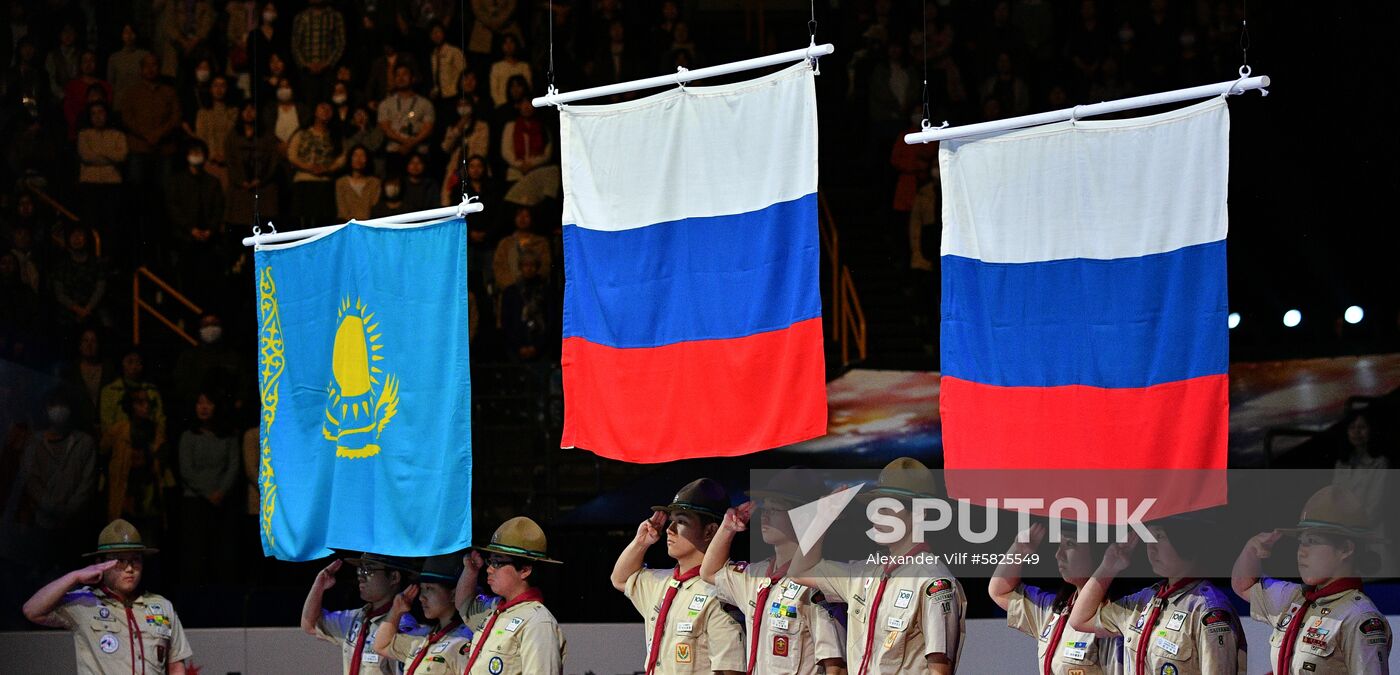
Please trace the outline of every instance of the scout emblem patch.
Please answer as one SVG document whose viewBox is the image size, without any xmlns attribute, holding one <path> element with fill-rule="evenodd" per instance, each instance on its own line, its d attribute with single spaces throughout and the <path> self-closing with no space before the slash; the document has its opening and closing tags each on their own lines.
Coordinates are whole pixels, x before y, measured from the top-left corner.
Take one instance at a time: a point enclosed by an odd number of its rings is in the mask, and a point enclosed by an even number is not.
<svg viewBox="0 0 1400 675">
<path fill-rule="evenodd" d="M 1178 675 L 1178 670 L 1175 665 L 1170 663 L 1165 663 L 1162 667 L 1160 671 L 1160 675 Z"/>
<path fill-rule="evenodd" d="M 940 592 L 952 589 L 952 584 L 950 580 L 942 578 L 939 578 L 930 583 L 926 590 L 926 594 L 931 597 Z"/>
<path fill-rule="evenodd" d="M 119 642 L 114 634 L 108 633 L 102 636 L 99 640 L 99 647 L 103 653 L 110 654 L 115 653 L 119 647 Z"/>
<path fill-rule="evenodd" d="M 787 657 L 789 653 L 789 638 L 785 636 L 774 636 L 772 652 L 774 656 Z"/>
<path fill-rule="evenodd" d="M 689 664 L 693 662 L 693 652 L 690 644 L 686 643 L 680 643 L 676 645 L 675 654 L 676 663 Z"/>
<path fill-rule="evenodd" d="M 491 675 L 500 675 L 503 670 L 503 660 L 499 657 L 492 657 L 488 664 L 488 669 Z"/>
<path fill-rule="evenodd" d="M 1365 635 L 1369 635 L 1383 632 L 1385 627 L 1384 623 L 1381 619 L 1372 617 L 1366 620 L 1359 625 L 1360 632 Z"/>
</svg>

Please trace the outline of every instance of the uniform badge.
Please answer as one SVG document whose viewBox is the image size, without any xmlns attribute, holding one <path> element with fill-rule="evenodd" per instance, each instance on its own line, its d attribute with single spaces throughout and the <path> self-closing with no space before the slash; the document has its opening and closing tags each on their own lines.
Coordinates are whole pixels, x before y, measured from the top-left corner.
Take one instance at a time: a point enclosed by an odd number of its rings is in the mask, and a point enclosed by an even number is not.
<svg viewBox="0 0 1400 675">
<path fill-rule="evenodd" d="M 447 643 L 441 643 L 434 646 L 430 651 L 430 653 L 435 654 L 439 654 L 445 652 L 450 645 Z"/>
<path fill-rule="evenodd" d="M 1323 616 L 1328 616 L 1330 613 L 1330 608 L 1322 608 L 1319 613 Z"/>
<path fill-rule="evenodd" d="M 690 635 L 693 631 L 694 622 L 680 622 L 676 624 L 676 633 L 679 635 Z"/>
<path fill-rule="evenodd" d="M 524 619 L 520 617 L 516 617 L 511 619 L 505 627 L 505 632 L 515 632 L 524 623 Z"/>
<path fill-rule="evenodd" d="M 1180 647 L 1175 643 L 1162 637 L 1158 637 L 1153 644 L 1158 648 L 1173 656 L 1178 654 Z"/>
<path fill-rule="evenodd" d="M 1087 641 L 1072 641 L 1064 643 L 1063 654 L 1067 659 L 1079 660 L 1083 660 L 1087 657 L 1088 645 Z"/>
<path fill-rule="evenodd" d="M 1202 618 L 1202 625 L 1208 627 L 1219 624 L 1231 624 L 1231 616 L 1228 611 L 1220 609 L 1208 611 Z"/>
<path fill-rule="evenodd" d="M 675 649 L 675 659 L 676 663 L 689 664 L 693 662 L 694 657 L 691 644 L 686 643 L 677 643 Z"/>
<path fill-rule="evenodd" d="M 106 620 L 111 618 L 111 611 L 106 607 L 104 606 L 99 608 L 98 615 L 98 619 Z"/>
<path fill-rule="evenodd" d="M 380 662 L 380 655 L 368 650 L 364 652 L 363 651 L 361 661 L 362 663 L 377 664 Z"/>
<path fill-rule="evenodd" d="M 120 643 L 114 634 L 108 633 L 101 636 L 98 642 L 99 647 L 102 652 L 108 654 L 114 653 L 119 649 Z"/>
<path fill-rule="evenodd" d="M 731 566 L 736 572 L 741 573 L 745 572 L 749 564 L 747 561 L 738 561 L 731 563 Z"/>
<path fill-rule="evenodd" d="M 459 655 L 464 656 L 468 656 L 468 651 L 471 646 L 471 642 L 464 642 L 459 649 Z"/>
<path fill-rule="evenodd" d="M 156 650 L 157 656 L 157 664 L 164 664 L 166 660 L 166 647 L 163 645 L 158 645 Z"/>
<path fill-rule="evenodd" d="M 783 593 L 783 597 L 787 599 L 793 599 L 797 597 L 801 590 L 802 586 L 793 582 L 789 582 Z"/>
<path fill-rule="evenodd" d="M 913 590 L 904 589 L 899 591 L 895 601 L 894 606 L 901 609 L 909 607 L 913 596 Z"/>
<path fill-rule="evenodd" d="M 1166 625 L 1166 629 L 1172 631 L 1179 631 L 1182 627 L 1187 616 L 1186 612 L 1180 611 L 1174 611 L 1170 619 Z"/>
<path fill-rule="evenodd" d="M 771 624 L 774 630 L 789 630 L 790 626 L 790 620 L 785 617 L 780 617 L 772 620 Z"/>
<path fill-rule="evenodd" d="M 939 578 L 930 583 L 926 590 L 926 594 L 930 597 L 940 592 L 950 590 L 952 589 L 952 583 L 949 579 L 943 578 Z"/>
<path fill-rule="evenodd" d="M 1302 669 L 1303 671 L 1314 672 L 1316 671 L 1316 665 L 1311 662 L 1304 662 Z"/>
<path fill-rule="evenodd" d="M 688 608 L 690 610 L 699 610 L 703 608 L 704 604 L 708 597 L 708 595 L 694 595 L 691 599 Z"/>
<path fill-rule="evenodd" d="M 1370 635 L 1384 632 L 1385 624 L 1381 619 L 1372 617 L 1366 620 L 1359 625 L 1360 632 L 1365 635 Z"/>
<path fill-rule="evenodd" d="M 1068 671 L 1068 675 L 1085 675 L 1085 670 L 1077 668 L 1075 669 L 1071 669 Z"/>
<path fill-rule="evenodd" d="M 1174 664 L 1170 663 L 1165 663 L 1162 667 L 1160 671 L 1160 675 L 1178 675 L 1178 668 Z"/>
<path fill-rule="evenodd" d="M 905 629 L 907 625 L 906 619 L 899 617 L 889 617 L 887 624 L 888 628 L 894 631 L 901 631 Z"/>
<path fill-rule="evenodd" d="M 1301 606 L 1300 604 L 1294 603 L 1284 615 L 1280 619 L 1277 625 L 1277 630 L 1284 630 L 1289 624 Z"/>
<path fill-rule="evenodd" d="M 773 643 L 772 654 L 776 656 L 787 657 L 789 653 L 789 638 L 785 636 L 774 636 Z"/>
<path fill-rule="evenodd" d="M 500 675 L 502 672 L 504 667 L 503 660 L 498 656 L 496 657 L 492 657 L 488 663 L 488 671 L 493 675 Z"/>
<path fill-rule="evenodd" d="M 890 649 L 894 644 L 899 635 L 899 631 L 890 631 L 887 635 L 885 639 L 883 644 L 885 649 Z"/>
<path fill-rule="evenodd" d="M 149 609 L 150 613 L 155 614 L 163 614 L 163 607 L 159 604 L 150 604 Z"/>
</svg>

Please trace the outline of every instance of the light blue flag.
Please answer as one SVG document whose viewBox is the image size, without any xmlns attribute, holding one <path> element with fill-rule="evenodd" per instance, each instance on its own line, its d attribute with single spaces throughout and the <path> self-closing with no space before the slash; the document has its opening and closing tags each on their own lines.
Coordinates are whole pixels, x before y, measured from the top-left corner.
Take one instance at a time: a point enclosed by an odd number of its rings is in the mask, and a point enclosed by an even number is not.
<svg viewBox="0 0 1400 675">
<path fill-rule="evenodd" d="M 260 528 L 265 553 L 289 561 L 310 560 L 341 549 L 405 556 L 425 556 L 460 550 L 471 543 L 471 473 L 469 342 L 465 220 L 456 218 L 415 227 L 376 227 L 353 223 L 303 242 L 259 247 L 255 255 L 259 321 L 259 371 L 261 403 Z"/>
</svg>

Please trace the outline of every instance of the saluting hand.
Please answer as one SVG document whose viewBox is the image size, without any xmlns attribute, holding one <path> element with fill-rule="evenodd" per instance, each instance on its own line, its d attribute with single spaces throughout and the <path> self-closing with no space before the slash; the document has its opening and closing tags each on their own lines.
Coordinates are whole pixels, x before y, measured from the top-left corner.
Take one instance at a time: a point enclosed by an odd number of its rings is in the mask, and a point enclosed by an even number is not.
<svg viewBox="0 0 1400 675">
<path fill-rule="evenodd" d="M 1035 552 L 1043 542 L 1046 536 L 1048 529 L 1046 525 L 1042 523 L 1035 523 L 1019 534 L 1012 546 L 1013 552 L 1027 554 Z"/>
<path fill-rule="evenodd" d="M 665 512 L 658 511 L 639 525 L 635 538 L 636 541 L 648 546 L 655 544 L 661 537 L 661 533 L 664 529 L 667 516 Z"/>
<path fill-rule="evenodd" d="M 751 500 L 737 507 L 732 507 L 727 510 L 722 523 L 722 527 L 734 532 L 742 532 L 747 530 L 747 525 L 751 518 L 754 507 L 754 503 Z"/>
<path fill-rule="evenodd" d="M 86 585 L 98 584 L 101 580 L 105 571 L 117 565 L 118 561 L 114 560 L 110 560 L 103 562 L 94 564 L 75 571 L 75 578 L 77 582 Z"/>
<path fill-rule="evenodd" d="M 419 593 L 419 586 L 416 584 L 412 584 L 399 593 L 395 595 L 392 606 L 392 612 L 397 615 L 401 616 L 410 612 L 412 607 L 413 602 L 417 597 Z"/>
<path fill-rule="evenodd" d="M 1268 532 L 1261 532 L 1250 539 L 1247 543 L 1247 548 L 1251 550 L 1256 557 L 1260 559 L 1264 559 L 1270 557 L 1273 547 L 1284 534 L 1276 530 Z"/>
<path fill-rule="evenodd" d="M 316 583 L 324 590 L 332 588 L 336 583 L 336 574 L 343 564 L 342 560 L 338 559 L 333 561 L 319 572 L 317 576 Z"/>
<path fill-rule="evenodd" d="M 1111 544 L 1106 550 L 1102 561 L 1095 576 L 1115 576 L 1129 566 L 1132 560 L 1132 554 L 1140 539 L 1135 532 L 1130 534 L 1126 542 Z"/>
<path fill-rule="evenodd" d="M 485 561 L 477 550 L 472 550 L 463 556 L 462 563 L 463 561 L 464 571 L 468 574 L 469 578 L 475 578 L 485 565 Z"/>
</svg>

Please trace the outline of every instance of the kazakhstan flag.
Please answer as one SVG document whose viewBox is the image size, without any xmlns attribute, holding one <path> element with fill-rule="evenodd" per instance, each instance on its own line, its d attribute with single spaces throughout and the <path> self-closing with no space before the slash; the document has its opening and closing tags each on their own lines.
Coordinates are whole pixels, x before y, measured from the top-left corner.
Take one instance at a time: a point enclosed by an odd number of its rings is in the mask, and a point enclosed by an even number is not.
<svg viewBox="0 0 1400 675">
<path fill-rule="evenodd" d="M 343 549 L 404 556 L 426 556 L 461 550 L 471 544 L 471 472 L 469 344 L 465 219 L 457 218 L 422 225 L 376 227 L 353 222 L 298 243 L 260 246 L 255 253 L 259 322 L 259 375 L 261 402 L 260 527 L 265 553 L 284 560 L 310 560 Z"/>
</svg>

